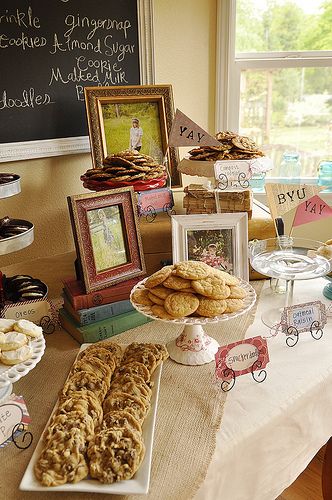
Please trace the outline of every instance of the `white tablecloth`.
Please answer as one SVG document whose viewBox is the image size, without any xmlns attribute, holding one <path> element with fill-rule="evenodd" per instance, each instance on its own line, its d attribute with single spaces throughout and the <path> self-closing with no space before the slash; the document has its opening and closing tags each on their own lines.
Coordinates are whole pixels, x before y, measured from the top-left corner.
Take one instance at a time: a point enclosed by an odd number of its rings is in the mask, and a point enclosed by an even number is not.
<svg viewBox="0 0 332 500">
<path fill-rule="evenodd" d="M 273 500 L 289 486 L 306 467 L 313 457 L 332 435 L 332 318 L 328 316 L 328 322 L 324 329 L 324 336 L 319 340 L 315 340 L 311 337 L 310 332 L 302 333 L 296 346 L 290 349 L 285 343 L 285 336 L 281 334 L 268 340 L 270 362 L 267 366 L 267 379 L 262 383 L 256 383 L 250 374 L 239 377 L 232 390 L 228 393 L 221 428 L 217 436 L 217 447 L 205 480 L 196 496 L 196 500 Z M 296 281 L 294 289 L 294 303 L 299 303 L 320 300 L 332 309 L 332 302 L 324 298 L 321 291 L 327 282 L 323 277 L 312 281 Z M 264 326 L 260 319 L 262 310 L 276 305 L 279 300 L 284 300 L 271 292 L 267 280 L 259 302 L 255 322 L 247 332 L 246 337 L 269 335 L 269 329 Z"/>
</svg>

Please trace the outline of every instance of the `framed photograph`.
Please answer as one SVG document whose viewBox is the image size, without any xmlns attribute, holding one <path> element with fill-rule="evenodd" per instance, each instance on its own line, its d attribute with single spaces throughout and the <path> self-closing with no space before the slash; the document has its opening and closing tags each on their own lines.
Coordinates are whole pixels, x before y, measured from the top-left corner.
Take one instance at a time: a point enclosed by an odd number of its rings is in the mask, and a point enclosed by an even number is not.
<svg viewBox="0 0 332 500">
<path fill-rule="evenodd" d="M 130 149 L 139 151 L 143 154 L 150 156 L 160 164 L 167 164 L 171 181 L 173 187 L 181 186 L 181 175 L 176 168 L 179 160 L 177 147 L 168 148 L 168 135 L 170 131 L 174 115 L 174 107 L 172 89 L 171 85 L 142 85 L 144 86 L 106 87 L 85 87 L 84 90 L 92 157 L 94 169 L 102 166 L 104 159 L 111 154 Z"/>
<path fill-rule="evenodd" d="M 67 198 L 68 202 L 77 254 L 81 265 L 84 283 L 87 293 L 89 293 L 144 274 L 146 270 L 140 233 L 138 224 L 136 200 L 132 186 L 95 193 L 70 196 Z"/>
<path fill-rule="evenodd" d="M 172 240 L 173 262 L 188 260 L 196 260 L 205 262 L 213 267 L 220 269 L 248 281 L 249 277 L 248 264 L 248 221 L 247 212 L 233 213 L 194 215 L 176 215 L 172 216 Z"/>
</svg>

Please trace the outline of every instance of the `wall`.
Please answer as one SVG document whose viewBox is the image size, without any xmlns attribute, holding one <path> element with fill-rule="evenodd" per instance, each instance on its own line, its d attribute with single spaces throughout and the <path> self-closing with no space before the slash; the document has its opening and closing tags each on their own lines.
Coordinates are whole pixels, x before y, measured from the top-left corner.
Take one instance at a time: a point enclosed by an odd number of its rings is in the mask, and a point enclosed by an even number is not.
<svg viewBox="0 0 332 500">
<path fill-rule="evenodd" d="M 175 105 L 210 133 L 214 133 L 215 79 L 216 0 L 182 0 L 153 0 L 154 18 L 156 84 L 169 83 L 173 86 Z M 66 196 L 87 192 L 82 186 L 79 176 L 91 167 L 91 159 L 89 154 L 81 154 L 4 163 L 0 164 L 0 172 L 15 172 L 21 176 L 22 192 L 18 195 L 0 201 L 0 214 L 32 221 L 35 226 L 35 240 L 32 245 L 18 252 L 0 256 L 1 267 L 15 263 L 71 251 L 74 247 L 66 200 Z"/>
</svg>

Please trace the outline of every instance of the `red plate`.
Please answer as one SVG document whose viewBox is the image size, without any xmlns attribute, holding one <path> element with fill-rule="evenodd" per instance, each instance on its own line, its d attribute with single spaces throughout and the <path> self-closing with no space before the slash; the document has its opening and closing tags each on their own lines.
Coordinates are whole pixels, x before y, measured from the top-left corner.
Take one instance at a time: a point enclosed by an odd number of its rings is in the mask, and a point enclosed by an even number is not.
<svg viewBox="0 0 332 500">
<path fill-rule="evenodd" d="M 121 182 L 103 181 L 97 181 L 91 180 L 83 175 L 81 179 L 83 182 L 83 187 L 90 190 L 95 191 L 101 191 L 119 187 L 133 186 L 135 191 L 142 191 L 154 189 L 164 187 L 166 183 L 167 176 L 165 175 L 162 177 L 145 181 L 139 181 L 141 180 L 131 182 L 125 181 Z"/>
</svg>

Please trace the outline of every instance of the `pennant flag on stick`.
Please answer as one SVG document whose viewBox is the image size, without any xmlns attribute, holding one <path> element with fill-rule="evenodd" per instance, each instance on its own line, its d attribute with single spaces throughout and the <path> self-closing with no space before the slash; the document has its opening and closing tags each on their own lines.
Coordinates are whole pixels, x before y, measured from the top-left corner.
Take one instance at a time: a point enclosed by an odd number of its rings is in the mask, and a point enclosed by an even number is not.
<svg viewBox="0 0 332 500">
<path fill-rule="evenodd" d="M 293 222 L 293 227 L 297 226 L 322 219 L 328 217 L 332 216 L 332 207 L 325 202 L 317 195 L 316 195 L 311 198 L 298 205 L 295 216 Z"/>
<path fill-rule="evenodd" d="M 221 146 L 220 142 L 200 127 L 177 108 L 169 136 L 168 146 L 199 146 L 203 145 L 216 146 Z"/>
<path fill-rule="evenodd" d="M 321 186 L 307 185 L 303 184 L 299 185 L 291 184 L 267 183 L 266 182 L 265 187 L 272 218 L 275 219 L 296 207 L 300 204 L 318 194 L 325 187 Z"/>
</svg>

